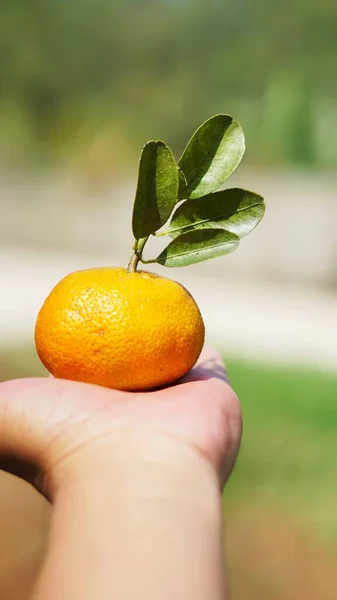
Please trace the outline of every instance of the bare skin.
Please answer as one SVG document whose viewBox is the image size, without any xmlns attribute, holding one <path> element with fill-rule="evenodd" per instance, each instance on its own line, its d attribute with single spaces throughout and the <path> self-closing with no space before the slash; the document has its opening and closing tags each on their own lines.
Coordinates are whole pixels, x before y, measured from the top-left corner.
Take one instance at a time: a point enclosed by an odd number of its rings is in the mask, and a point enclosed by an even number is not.
<svg viewBox="0 0 337 600">
<path fill-rule="evenodd" d="M 144 394 L 115 391 L 95 386 L 50 378 L 24 379 L 0 383 L 0 467 L 28 480 L 52 501 L 53 513 L 48 551 L 34 591 L 33 600 L 88 600 L 117 598 L 147 600 L 224 600 L 226 587 L 222 551 L 221 489 L 227 480 L 235 462 L 241 439 L 241 414 L 239 402 L 227 382 L 221 359 L 212 351 L 205 351 L 196 367 L 180 382 L 172 387 Z"/>
</svg>

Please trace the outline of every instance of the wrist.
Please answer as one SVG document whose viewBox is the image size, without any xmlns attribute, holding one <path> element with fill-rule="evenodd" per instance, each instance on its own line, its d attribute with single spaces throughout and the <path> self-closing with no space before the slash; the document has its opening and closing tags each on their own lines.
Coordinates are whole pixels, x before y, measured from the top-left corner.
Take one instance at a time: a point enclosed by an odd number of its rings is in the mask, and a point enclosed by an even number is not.
<svg viewBox="0 0 337 600">
<path fill-rule="evenodd" d="M 45 597 L 46 581 L 58 580 L 58 573 L 66 572 L 69 564 L 80 575 L 73 588 L 73 574 L 58 584 L 57 591 L 51 599 L 80 597 L 84 599 L 96 597 L 109 598 L 115 594 L 127 600 L 135 597 L 185 600 L 190 598 L 203 600 L 210 597 L 221 600 L 224 596 L 222 541 L 222 518 L 220 488 L 215 471 L 210 463 L 190 446 L 165 434 L 141 431 L 135 432 L 119 431 L 115 440 L 103 440 L 93 446 L 84 448 L 58 466 L 54 473 L 56 484 L 54 516 L 51 537 L 53 552 L 49 556 L 42 578 L 38 599 Z M 97 590 L 97 581 L 101 582 L 101 588 Z M 91 565 L 88 571 L 84 565 Z"/>
<path fill-rule="evenodd" d="M 54 497 L 65 489 L 90 486 L 90 489 L 107 487 L 122 479 L 128 487 L 132 481 L 137 482 L 138 490 L 143 487 L 143 477 L 147 474 L 155 479 L 154 494 L 158 487 L 158 480 L 164 487 L 169 479 L 172 489 L 181 489 L 180 483 L 188 481 L 192 489 L 199 488 L 199 480 L 204 479 L 217 495 L 219 491 L 218 477 L 214 467 L 199 451 L 183 441 L 178 439 L 163 432 L 144 429 L 138 430 L 127 427 L 120 427 L 107 437 L 101 437 L 74 451 L 50 469 L 49 478 Z M 190 486 L 183 485 L 187 492 Z"/>
</svg>

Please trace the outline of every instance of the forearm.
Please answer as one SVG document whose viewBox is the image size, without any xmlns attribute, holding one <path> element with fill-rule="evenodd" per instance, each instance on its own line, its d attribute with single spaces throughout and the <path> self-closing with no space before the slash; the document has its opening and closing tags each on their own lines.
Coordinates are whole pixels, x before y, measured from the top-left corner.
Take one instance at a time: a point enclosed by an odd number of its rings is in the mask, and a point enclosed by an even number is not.
<svg viewBox="0 0 337 600">
<path fill-rule="evenodd" d="M 222 546 L 221 501 L 217 477 L 208 462 L 187 446 L 168 437 L 152 436 L 128 440 L 114 454 L 97 451 L 95 459 L 89 458 L 82 474 L 57 492 L 48 554 L 40 579 L 34 600 L 74 600 L 102 600 L 116 598 L 145 600 L 224 600 L 224 584 Z"/>
</svg>

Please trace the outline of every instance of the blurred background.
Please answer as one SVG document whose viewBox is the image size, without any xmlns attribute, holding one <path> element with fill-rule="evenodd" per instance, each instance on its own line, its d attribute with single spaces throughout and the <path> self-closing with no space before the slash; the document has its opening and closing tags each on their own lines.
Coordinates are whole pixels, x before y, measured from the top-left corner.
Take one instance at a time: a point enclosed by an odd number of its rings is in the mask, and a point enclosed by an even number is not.
<svg viewBox="0 0 337 600">
<path fill-rule="evenodd" d="M 236 470 L 224 493 L 225 553 L 234 600 L 305 600 L 337 598 L 337 472 L 335 459 L 337 448 L 337 203 L 336 199 L 337 121 L 335 61 L 337 53 L 337 5 L 328 0 L 254 0 L 67 0 L 1 0 L 0 9 L 0 380 L 44 373 L 34 351 L 33 334 L 35 317 L 46 295 L 61 277 L 73 269 L 104 264 L 126 265 L 131 254 L 132 239 L 130 223 L 141 146 L 151 138 L 166 140 L 178 157 L 193 131 L 213 114 L 225 111 L 240 121 L 246 134 L 247 152 L 241 166 L 226 185 L 249 188 L 266 197 L 266 218 L 233 255 L 182 269 L 156 269 L 188 286 L 202 310 L 210 342 L 219 348 L 226 359 L 231 382 L 242 400 L 245 426 L 242 450 Z M 0 475 L 0 600 L 25 600 L 46 547 L 50 508 L 31 488 L 7 474 Z"/>
</svg>

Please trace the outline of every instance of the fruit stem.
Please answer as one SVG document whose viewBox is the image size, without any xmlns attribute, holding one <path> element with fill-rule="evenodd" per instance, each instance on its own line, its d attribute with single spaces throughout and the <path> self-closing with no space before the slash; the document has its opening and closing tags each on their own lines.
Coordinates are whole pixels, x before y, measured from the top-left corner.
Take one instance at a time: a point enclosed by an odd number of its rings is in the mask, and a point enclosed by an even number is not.
<svg viewBox="0 0 337 600">
<path fill-rule="evenodd" d="M 127 269 L 129 273 L 133 273 L 137 271 L 137 268 L 138 264 L 142 257 L 142 252 L 146 243 L 149 237 L 145 237 L 135 241 L 134 246 L 133 244 L 134 253 L 131 257 Z"/>
<path fill-rule="evenodd" d="M 137 254 L 137 252 L 135 252 L 132 256 L 129 262 L 127 269 L 128 272 L 131 273 L 136 272 L 139 261 L 140 260 Z"/>
</svg>

